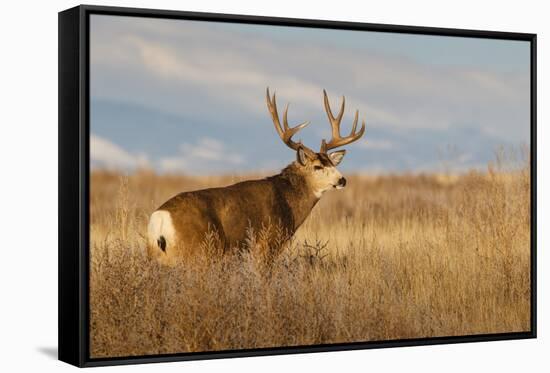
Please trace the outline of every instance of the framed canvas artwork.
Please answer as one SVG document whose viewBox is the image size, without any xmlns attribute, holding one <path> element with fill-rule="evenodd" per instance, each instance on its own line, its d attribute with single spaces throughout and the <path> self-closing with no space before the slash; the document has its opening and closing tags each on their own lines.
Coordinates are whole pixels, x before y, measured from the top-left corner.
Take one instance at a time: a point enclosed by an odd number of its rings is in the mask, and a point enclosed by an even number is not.
<svg viewBox="0 0 550 373">
<path fill-rule="evenodd" d="M 89 366 L 529 338 L 536 337 L 536 34 L 451 29 L 92 6 L 80 6 L 59 13 L 59 359 L 78 366 Z"/>
</svg>

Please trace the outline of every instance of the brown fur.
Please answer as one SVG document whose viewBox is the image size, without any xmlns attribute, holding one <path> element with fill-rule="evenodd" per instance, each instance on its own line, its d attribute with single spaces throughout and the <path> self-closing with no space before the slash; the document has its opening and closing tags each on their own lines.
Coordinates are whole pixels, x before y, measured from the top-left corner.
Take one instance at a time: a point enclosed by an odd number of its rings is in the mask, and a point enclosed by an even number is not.
<svg viewBox="0 0 550 373">
<path fill-rule="evenodd" d="M 227 187 L 213 188 L 181 193 L 167 201 L 157 209 L 170 212 L 173 224 L 178 236 L 178 244 L 169 248 L 162 254 L 158 248 L 153 250 L 157 256 L 180 257 L 199 247 L 209 232 L 214 233 L 220 245 L 224 250 L 241 247 L 250 232 L 259 232 L 266 226 L 277 225 L 279 229 L 270 231 L 270 235 L 283 234 L 285 237 L 270 237 L 269 242 L 280 242 L 278 246 L 293 235 L 306 218 L 319 199 L 314 194 L 308 179 L 308 168 L 301 166 L 295 162 L 288 166 L 279 174 L 263 179 L 240 182 Z M 318 160 L 315 164 L 323 162 Z"/>
</svg>

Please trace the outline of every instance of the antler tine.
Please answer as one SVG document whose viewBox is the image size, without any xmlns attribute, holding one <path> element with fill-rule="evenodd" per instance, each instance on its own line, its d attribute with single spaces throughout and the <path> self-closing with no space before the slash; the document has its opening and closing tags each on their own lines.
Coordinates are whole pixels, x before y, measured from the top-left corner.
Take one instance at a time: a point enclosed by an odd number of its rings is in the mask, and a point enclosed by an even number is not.
<svg viewBox="0 0 550 373">
<path fill-rule="evenodd" d="M 358 110 L 356 110 L 353 123 L 351 133 L 350 131 L 350 135 L 354 134 L 355 133 L 358 120 Z"/>
<path fill-rule="evenodd" d="M 327 114 L 329 116 L 329 120 L 332 122 L 337 122 L 338 124 L 339 125 L 343 116 L 345 105 L 345 96 L 342 96 L 342 102 L 340 110 L 337 117 L 335 118 L 331 110 L 329 101 L 328 96 L 326 92 L 327 91 L 323 89 L 324 97 L 324 103 Z"/>
<path fill-rule="evenodd" d="M 345 137 L 341 137 L 340 132 L 340 126 L 343 115 L 345 104 L 345 97 L 343 96 L 340 112 L 336 118 L 333 116 L 326 91 L 323 89 L 325 107 L 332 129 L 332 138 L 328 143 L 323 139 L 321 144 L 321 148 L 320 152 L 326 153 L 328 150 L 348 144 L 357 140 L 364 134 L 365 128 L 365 122 L 363 119 L 361 128 L 358 133 L 356 131 L 358 119 L 358 110 L 356 110 L 352 127 L 352 129 L 349 135 Z"/>
<path fill-rule="evenodd" d="M 273 102 L 270 96 L 269 89 L 268 87 L 266 90 L 266 100 L 268 109 L 272 117 L 273 122 L 276 130 L 280 137 L 283 138 L 283 130 L 282 130 L 277 111 L 276 103 L 275 98 L 276 93 L 273 94 Z"/>
<path fill-rule="evenodd" d="M 308 148 L 300 142 L 294 142 L 291 137 L 310 123 L 309 121 L 306 121 L 293 127 L 289 127 L 287 118 L 288 114 L 288 109 L 289 105 L 287 103 L 283 116 L 283 125 L 281 126 L 277 109 L 276 100 L 276 93 L 273 94 L 273 98 L 271 98 L 269 91 L 269 88 L 266 89 L 266 97 L 268 109 L 270 113 L 276 130 L 283 142 L 289 147 L 294 150 L 299 150 L 297 149 L 301 147 L 310 152 L 314 152 Z"/>
</svg>

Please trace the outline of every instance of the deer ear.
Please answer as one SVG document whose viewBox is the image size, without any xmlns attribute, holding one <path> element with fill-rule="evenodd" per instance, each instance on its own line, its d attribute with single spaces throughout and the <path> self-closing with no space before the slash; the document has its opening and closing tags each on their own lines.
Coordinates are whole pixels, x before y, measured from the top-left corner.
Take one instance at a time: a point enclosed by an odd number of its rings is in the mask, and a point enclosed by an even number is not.
<svg viewBox="0 0 550 373">
<path fill-rule="evenodd" d="M 336 151 L 329 154 L 329 157 L 334 165 L 335 166 L 337 166 L 342 160 L 346 152 L 345 150 L 338 150 L 340 151 Z"/>
<path fill-rule="evenodd" d="M 309 158 L 308 157 L 303 147 L 299 147 L 297 151 L 297 161 L 303 166 L 305 166 L 307 163 Z"/>
</svg>

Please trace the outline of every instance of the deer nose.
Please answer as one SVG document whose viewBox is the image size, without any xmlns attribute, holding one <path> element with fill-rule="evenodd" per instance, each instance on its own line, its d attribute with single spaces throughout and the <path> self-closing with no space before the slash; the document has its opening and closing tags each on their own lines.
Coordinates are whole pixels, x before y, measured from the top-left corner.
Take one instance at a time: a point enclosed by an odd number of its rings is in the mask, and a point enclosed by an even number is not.
<svg viewBox="0 0 550 373">
<path fill-rule="evenodd" d="M 343 177 L 341 177 L 338 182 L 338 185 L 344 187 L 346 184 L 346 179 Z"/>
</svg>

